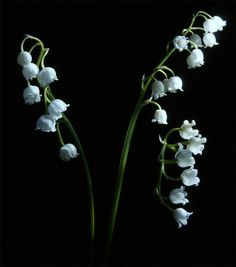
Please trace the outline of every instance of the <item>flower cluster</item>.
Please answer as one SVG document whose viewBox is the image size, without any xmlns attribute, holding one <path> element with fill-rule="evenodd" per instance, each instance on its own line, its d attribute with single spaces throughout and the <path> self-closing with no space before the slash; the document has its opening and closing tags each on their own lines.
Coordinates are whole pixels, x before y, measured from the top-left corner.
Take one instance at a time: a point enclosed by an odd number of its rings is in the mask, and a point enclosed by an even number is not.
<svg viewBox="0 0 236 267">
<path fill-rule="evenodd" d="M 50 84 L 58 79 L 55 69 L 51 67 L 44 67 L 44 59 L 49 50 L 44 48 L 43 44 L 38 38 L 28 35 L 22 42 L 21 47 L 21 51 L 18 56 L 17 59 L 18 64 L 23 67 L 22 73 L 26 80 L 28 86 L 24 89 L 23 93 L 23 97 L 25 104 L 32 105 L 41 101 L 42 95 L 39 88 L 43 91 L 43 95 L 45 106 L 45 114 L 41 115 L 37 120 L 35 129 L 44 132 L 57 132 L 57 124 L 59 124 L 58 120 L 62 118 L 64 113 L 70 105 L 59 99 L 55 99 L 52 94 L 49 87 Z M 60 133 L 58 133 L 62 146 L 60 149 L 59 154 L 63 161 L 68 161 L 78 155 L 76 148 L 73 144 L 64 144 Z M 31 52 L 37 45 L 41 46 L 41 50 L 44 54 L 40 57 L 39 55 L 38 63 L 36 64 L 32 62 L 32 57 Z M 35 40 L 36 42 L 28 52 L 23 49 L 24 42 L 28 39 Z M 38 85 L 32 85 L 31 82 L 35 80 L 37 81 Z M 38 68 L 41 64 L 41 70 Z"/>
<path fill-rule="evenodd" d="M 190 201 L 186 198 L 187 194 L 184 187 L 198 186 L 200 180 L 198 176 L 198 170 L 194 166 L 196 162 L 194 156 L 199 154 L 200 156 L 208 139 L 200 135 L 198 130 L 193 128 L 196 124 L 194 120 L 191 121 L 185 120 L 181 126 L 181 127 L 172 129 L 163 140 L 159 140 L 163 143 L 163 148 L 160 156 L 160 160 L 162 165 L 161 170 L 161 176 L 164 176 L 168 180 L 175 181 L 181 181 L 183 185 L 178 188 L 173 189 L 169 194 L 169 200 L 174 204 L 180 204 L 184 205 Z M 187 220 L 192 213 L 193 212 L 188 212 L 182 208 L 178 208 L 173 210 L 173 214 L 174 218 L 177 222 L 179 228 L 187 224 Z M 183 169 L 180 177 L 175 178 L 171 177 L 167 174 L 165 169 L 167 164 L 170 165 L 170 163 L 179 165 L 177 166 Z M 173 144 L 169 144 L 167 139 L 174 131 L 178 131 L 179 135 L 183 140 L 180 142 Z M 165 159 L 165 149 L 169 149 L 174 152 L 174 159 Z M 161 188 L 157 188 L 159 193 Z"/>
<path fill-rule="evenodd" d="M 173 40 L 173 46 L 181 52 L 184 50 L 189 50 L 190 54 L 187 58 L 187 62 L 188 68 L 192 69 L 197 67 L 201 67 L 204 63 L 204 55 L 202 51 L 199 47 L 205 47 L 203 48 L 212 47 L 218 44 L 214 33 L 218 31 L 222 31 L 224 26 L 226 26 L 226 21 L 223 21 L 220 17 L 216 16 L 212 17 L 204 12 L 204 13 L 198 15 L 205 18 L 203 25 L 203 27 L 191 27 L 191 29 L 187 29 L 183 30 L 182 35 L 176 36 Z M 204 33 L 201 39 L 200 35 L 194 32 L 196 30 L 202 30 Z M 191 33 L 190 38 L 186 37 L 186 33 Z M 188 45 L 190 45 L 193 49 L 191 52 Z"/>
</svg>

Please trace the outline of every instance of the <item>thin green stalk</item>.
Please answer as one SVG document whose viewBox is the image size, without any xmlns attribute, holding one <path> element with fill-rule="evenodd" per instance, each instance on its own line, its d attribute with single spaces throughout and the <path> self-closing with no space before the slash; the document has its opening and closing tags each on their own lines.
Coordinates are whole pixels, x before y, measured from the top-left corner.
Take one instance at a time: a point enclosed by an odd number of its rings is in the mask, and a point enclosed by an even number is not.
<svg viewBox="0 0 236 267">
<path fill-rule="evenodd" d="M 95 228 L 95 214 L 94 201 L 93 192 L 92 181 L 90 172 L 87 160 L 85 154 L 85 153 L 79 138 L 73 126 L 68 118 L 65 114 L 62 114 L 62 117 L 63 121 L 59 122 L 58 121 L 57 127 L 58 131 L 57 131 L 60 143 L 64 144 L 59 128 L 59 123 L 64 122 L 67 126 L 76 144 L 76 146 L 80 154 L 80 157 L 82 161 L 84 167 L 87 185 L 88 187 L 89 200 L 90 220 L 90 253 L 89 257 L 90 261 L 90 265 L 92 265 L 93 257 L 94 244 Z M 39 68 L 40 64 L 43 69 L 44 65 L 44 59 L 49 50 L 48 48 L 45 48 L 43 43 L 37 38 L 31 36 L 27 38 L 30 38 L 38 41 L 38 46 L 39 44 L 41 48 L 40 53 L 37 60 L 37 65 Z M 51 101 L 55 98 L 51 91 L 49 86 L 48 85 L 45 89 L 44 87 L 45 106 L 47 109 L 47 101 Z M 35 45 L 34 44 L 33 48 L 37 46 Z M 23 46 L 22 44 L 22 48 L 23 50 Z"/>
<path fill-rule="evenodd" d="M 83 163 L 85 172 L 88 189 L 89 197 L 90 220 L 90 242 L 91 240 L 90 249 L 90 264 L 92 264 L 93 254 L 94 245 L 95 227 L 95 214 L 94 201 L 93 192 L 92 181 L 90 172 L 87 160 L 85 154 L 84 150 L 76 132 L 70 121 L 64 113 L 63 115 L 63 119 L 71 133 L 72 136 L 76 143 L 78 150 L 80 153 L 80 157 Z"/>
<path fill-rule="evenodd" d="M 153 80 L 156 73 L 176 49 L 172 48 L 154 69 L 153 73 L 150 76 L 146 78 L 146 82 L 142 89 L 136 105 L 132 115 L 130 121 L 125 138 L 117 174 L 114 194 L 110 216 L 105 247 L 105 265 L 107 265 L 111 247 L 113 235 L 117 214 L 122 187 L 127 161 L 129 151 L 134 130 L 141 110 L 143 105 L 143 98 L 148 87 L 152 80 Z"/>
</svg>

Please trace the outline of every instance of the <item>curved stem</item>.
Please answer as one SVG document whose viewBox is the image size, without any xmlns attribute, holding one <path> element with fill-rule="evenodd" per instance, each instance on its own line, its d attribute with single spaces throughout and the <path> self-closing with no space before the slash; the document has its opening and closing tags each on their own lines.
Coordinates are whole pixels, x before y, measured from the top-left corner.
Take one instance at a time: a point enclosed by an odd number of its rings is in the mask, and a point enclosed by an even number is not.
<svg viewBox="0 0 236 267">
<path fill-rule="evenodd" d="M 89 258 L 90 262 L 90 266 L 92 265 L 93 257 L 94 242 L 95 230 L 95 213 L 94 202 L 93 189 L 91 176 L 87 160 L 85 154 L 85 153 L 79 138 L 72 124 L 67 116 L 63 113 L 62 114 L 62 119 L 61 121 L 57 123 L 57 129 L 59 140 L 62 145 L 64 144 L 59 128 L 59 123 L 64 122 L 67 126 L 75 142 L 77 148 L 80 154 L 80 157 L 82 161 L 84 167 L 87 185 L 88 187 L 89 200 L 90 220 L 90 253 Z M 37 63 L 38 68 L 40 64 L 43 69 L 44 65 L 44 59 L 49 50 L 48 48 L 45 48 L 43 43 L 37 38 L 31 36 L 29 38 L 37 40 L 41 48 Z M 47 110 L 47 100 L 51 101 L 55 98 L 51 91 L 49 86 L 44 87 L 45 107 Z"/>
<path fill-rule="evenodd" d="M 155 66 L 153 71 L 151 75 L 142 80 L 142 89 L 139 96 L 138 100 L 131 117 L 130 121 L 125 138 L 119 165 L 116 179 L 115 188 L 110 217 L 107 234 L 107 237 L 105 247 L 105 264 L 108 264 L 108 260 L 111 248 L 112 241 L 115 224 L 118 208 L 121 191 L 126 167 L 128 155 L 135 126 L 141 110 L 143 98 L 148 87 L 151 81 L 153 80 L 156 73 L 176 49 L 172 48 L 159 63 Z M 146 80 L 146 83 L 143 81 Z"/>
<path fill-rule="evenodd" d="M 76 132 L 70 121 L 64 113 L 63 115 L 63 119 L 71 133 L 72 136 L 76 143 L 78 150 L 79 150 L 81 159 L 83 163 L 85 172 L 89 195 L 89 199 L 90 219 L 90 242 L 91 240 L 90 249 L 90 264 L 92 263 L 93 255 L 94 240 L 95 232 L 95 214 L 94 201 L 93 192 L 92 181 L 88 164 L 85 154 L 84 150 Z"/>
</svg>

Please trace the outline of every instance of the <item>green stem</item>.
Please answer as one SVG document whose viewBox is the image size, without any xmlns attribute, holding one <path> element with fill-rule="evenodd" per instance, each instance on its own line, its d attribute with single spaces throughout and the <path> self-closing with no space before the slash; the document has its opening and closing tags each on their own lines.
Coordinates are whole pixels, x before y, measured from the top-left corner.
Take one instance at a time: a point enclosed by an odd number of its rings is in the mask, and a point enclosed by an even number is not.
<svg viewBox="0 0 236 267">
<path fill-rule="evenodd" d="M 88 187 L 89 200 L 90 220 L 90 253 L 89 258 L 90 262 L 90 266 L 92 265 L 93 257 L 94 244 L 95 228 L 95 214 L 94 201 L 93 192 L 92 181 L 90 172 L 87 160 L 85 154 L 85 153 L 79 138 L 73 126 L 67 116 L 63 113 L 62 116 L 62 121 L 58 122 L 57 125 L 58 134 L 59 140 L 62 145 L 64 144 L 59 128 L 59 123 L 64 122 L 67 126 L 76 144 L 76 146 L 80 154 L 80 157 L 82 161 L 84 167 L 87 185 Z M 39 56 L 37 62 L 37 66 L 39 67 L 40 63 L 42 68 L 44 67 L 44 59 L 49 50 L 48 48 L 44 48 L 44 44 L 37 38 L 33 37 L 30 38 L 36 40 L 37 40 L 41 48 Z M 47 100 L 51 101 L 55 98 L 51 91 L 49 86 L 48 85 L 45 89 L 44 87 L 45 106 L 47 109 Z"/>
<path fill-rule="evenodd" d="M 70 121 L 64 113 L 63 115 L 63 119 L 71 133 L 72 136 L 76 143 L 78 150 L 80 153 L 80 157 L 83 163 L 85 171 L 87 184 L 88 188 L 89 195 L 89 199 L 90 219 L 90 242 L 91 240 L 90 249 L 90 264 L 92 264 L 93 254 L 94 243 L 95 229 L 95 214 L 94 201 L 93 192 L 92 181 L 88 164 L 85 154 L 84 150 L 76 132 Z"/>
<path fill-rule="evenodd" d="M 153 80 L 156 73 L 176 49 L 172 48 L 165 56 L 155 68 L 151 75 L 145 79 L 146 81 L 145 85 L 143 86 L 139 97 L 130 120 L 130 121 L 125 138 L 117 174 L 114 194 L 110 216 L 105 247 L 105 265 L 107 265 L 111 247 L 113 235 L 117 214 L 122 187 L 127 161 L 129 151 L 133 134 L 136 124 L 138 118 L 142 107 L 143 98 L 148 87 L 151 81 Z"/>
</svg>

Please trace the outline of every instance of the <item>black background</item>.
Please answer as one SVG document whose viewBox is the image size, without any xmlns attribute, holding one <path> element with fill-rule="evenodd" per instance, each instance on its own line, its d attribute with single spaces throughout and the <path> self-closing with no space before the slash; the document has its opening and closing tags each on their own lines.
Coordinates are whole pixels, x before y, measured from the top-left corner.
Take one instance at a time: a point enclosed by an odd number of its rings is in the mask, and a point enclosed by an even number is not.
<svg viewBox="0 0 236 267">
<path fill-rule="evenodd" d="M 51 86 L 55 96 L 70 104 L 67 114 L 75 126 L 82 142 L 91 168 L 95 193 L 96 219 L 95 265 L 100 265 L 116 173 L 125 132 L 139 93 L 140 81 L 143 73 L 149 73 L 164 55 L 166 43 L 189 25 L 193 13 L 202 10 L 227 20 L 227 28 L 215 34 L 220 45 L 204 50 L 206 64 L 201 68 L 190 70 L 186 67 L 187 52 L 175 53 L 167 63 L 184 81 L 184 91 L 161 99 L 160 103 L 168 112 L 168 126 L 160 126 L 150 123 L 154 110 L 151 106 L 144 109 L 138 122 L 131 147 L 115 232 L 110 264 L 118 266 L 218 266 L 230 267 L 235 266 L 235 98 L 235 48 L 236 2 L 199 2 L 166 2 L 145 1 L 117 2 L 41 1 L 37 2 L 21 1 L 3 1 L 1 7 L 1 146 L 1 227 L 1 254 L 2 266 L 87 266 L 88 210 L 86 185 L 80 160 L 75 160 L 69 163 L 61 162 L 58 156 L 59 143 L 55 134 L 50 134 L 34 131 L 35 121 L 45 111 L 42 103 L 30 107 L 23 104 L 22 91 L 26 85 L 16 60 L 25 33 L 39 37 L 50 50 L 44 64 L 56 68 L 59 80 Z M 201 181 L 198 187 L 188 188 L 190 203 L 185 209 L 194 212 L 187 226 L 179 230 L 170 213 L 152 196 L 158 173 L 157 157 L 159 149 L 158 136 L 181 124 L 184 119 L 195 120 L 200 131 L 208 140 L 203 155 L 196 160 Z M 65 132 L 66 140 L 71 141 L 70 136 Z"/>
</svg>

